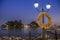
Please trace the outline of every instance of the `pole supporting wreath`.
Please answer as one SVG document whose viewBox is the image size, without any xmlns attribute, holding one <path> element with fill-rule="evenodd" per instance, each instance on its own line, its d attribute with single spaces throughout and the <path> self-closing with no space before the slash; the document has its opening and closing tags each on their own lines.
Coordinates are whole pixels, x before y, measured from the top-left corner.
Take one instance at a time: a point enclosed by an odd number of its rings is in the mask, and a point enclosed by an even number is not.
<svg viewBox="0 0 60 40">
<path fill-rule="evenodd" d="M 38 25 L 42 28 L 49 28 L 50 24 L 51 26 L 52 21 L 50 16 L 48 16 L 50 15 L 45 12 L 41 12 L 37 17 L 37 20 L 36 21 Z M 46 16 L 48 20 L 48 22 L 49 23 L 45 24 L 41 22 L 41 18 L 42 16 Z"/>
</svg>

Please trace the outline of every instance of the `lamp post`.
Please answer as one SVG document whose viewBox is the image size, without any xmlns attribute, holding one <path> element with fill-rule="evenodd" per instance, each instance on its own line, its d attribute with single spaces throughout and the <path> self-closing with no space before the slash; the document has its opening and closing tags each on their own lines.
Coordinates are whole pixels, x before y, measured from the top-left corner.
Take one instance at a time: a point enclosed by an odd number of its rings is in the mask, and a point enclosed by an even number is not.
<svg viewBox="0 0 60 40">
<path fill-rule="evenodd" d="M 39 4 L 36 0 L 34 3 L 35 10 L 36 8 L 39 12 L 41 10 L 38 10 Z M 46 4 L 46 8 L 48 11 L 51 7 L 51 4 L 48 2 L 47 6 Z"/>
<path fill-rule="evenodd" d="M 57 40 L 57 29 L 56 31 L 57 27 L 55 23 L 55 40 Z"/>
<path fill-rule="evenodd" d="M 34 6 L 38 12 L 41 11 L 37 8 L 39 7 L 39 3 L 38 2 L 34 2 Z M 45 30 L 44 32 L 45 28 L 43 26 L 42 30 L 43 29 L 42 39 L 45 40 Z M 49 10 L 51 6 L 49 2 L 46 6 L 47 10 Z M 42 23 L 44 24 L 45 23 L 44 19 L 44 15 L 42 15 Z M 44 8 L 42 8 L 42 13 L 45 12 Z"/>
</svg>

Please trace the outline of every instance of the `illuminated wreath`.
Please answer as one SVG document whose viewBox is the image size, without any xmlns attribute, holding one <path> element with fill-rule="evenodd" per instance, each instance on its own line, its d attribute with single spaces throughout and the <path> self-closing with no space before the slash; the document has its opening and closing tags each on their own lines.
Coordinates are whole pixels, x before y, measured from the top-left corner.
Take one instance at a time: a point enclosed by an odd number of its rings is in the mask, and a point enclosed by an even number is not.
<svg viewBox="0 0 60 40">
<path fill-rule="evenodd" d="M 37 16 L 37 20 L 36 21 L 38 25 L 42 28 L 49 28 L 49 27 L 51 24 L 52 23 L 51 18 L 52 17 L 48 16 L 50 15 L 44 12 L 42 12 Z M 47 17 L 48 18 L 48 22 L 49 23 L 45 24 L 41 22 L 41 18 L 43 15 Z"/>
</svg>

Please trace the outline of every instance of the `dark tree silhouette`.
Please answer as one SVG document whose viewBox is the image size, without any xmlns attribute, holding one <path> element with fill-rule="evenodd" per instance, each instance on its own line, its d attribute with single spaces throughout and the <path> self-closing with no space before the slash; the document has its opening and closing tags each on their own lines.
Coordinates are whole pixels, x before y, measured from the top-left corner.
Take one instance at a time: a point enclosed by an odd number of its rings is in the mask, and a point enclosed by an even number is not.
<svg viewBox="0 0 60 40">
<path fill-rule="evenodd" d="M 30 26 L 34 29 L 36 29 L 38 26 L 36 22 L 37 21 L 32 21 L 30 24 Z"/>
</svg>

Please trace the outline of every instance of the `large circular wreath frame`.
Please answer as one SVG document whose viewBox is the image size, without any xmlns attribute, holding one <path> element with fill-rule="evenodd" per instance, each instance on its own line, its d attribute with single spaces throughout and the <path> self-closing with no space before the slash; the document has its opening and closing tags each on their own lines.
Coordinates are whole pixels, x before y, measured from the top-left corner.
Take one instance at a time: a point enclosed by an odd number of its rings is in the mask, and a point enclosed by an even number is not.
<svg viewBox="0 0 60 40">
<path fill-rule="evenodd" d="M 49 28 L 49 26 L 50 26 L 52 22 L 51 18 L 48 13 L 44 12 L 41 12 L 37 17 L 36 21 L 38 25 L 42 28 Z M 45 24 L 41 22 L 41 18 L 42 16 L 46 16 L 48 20 L 48 22 L 49 23 Z"/>
</svg>

